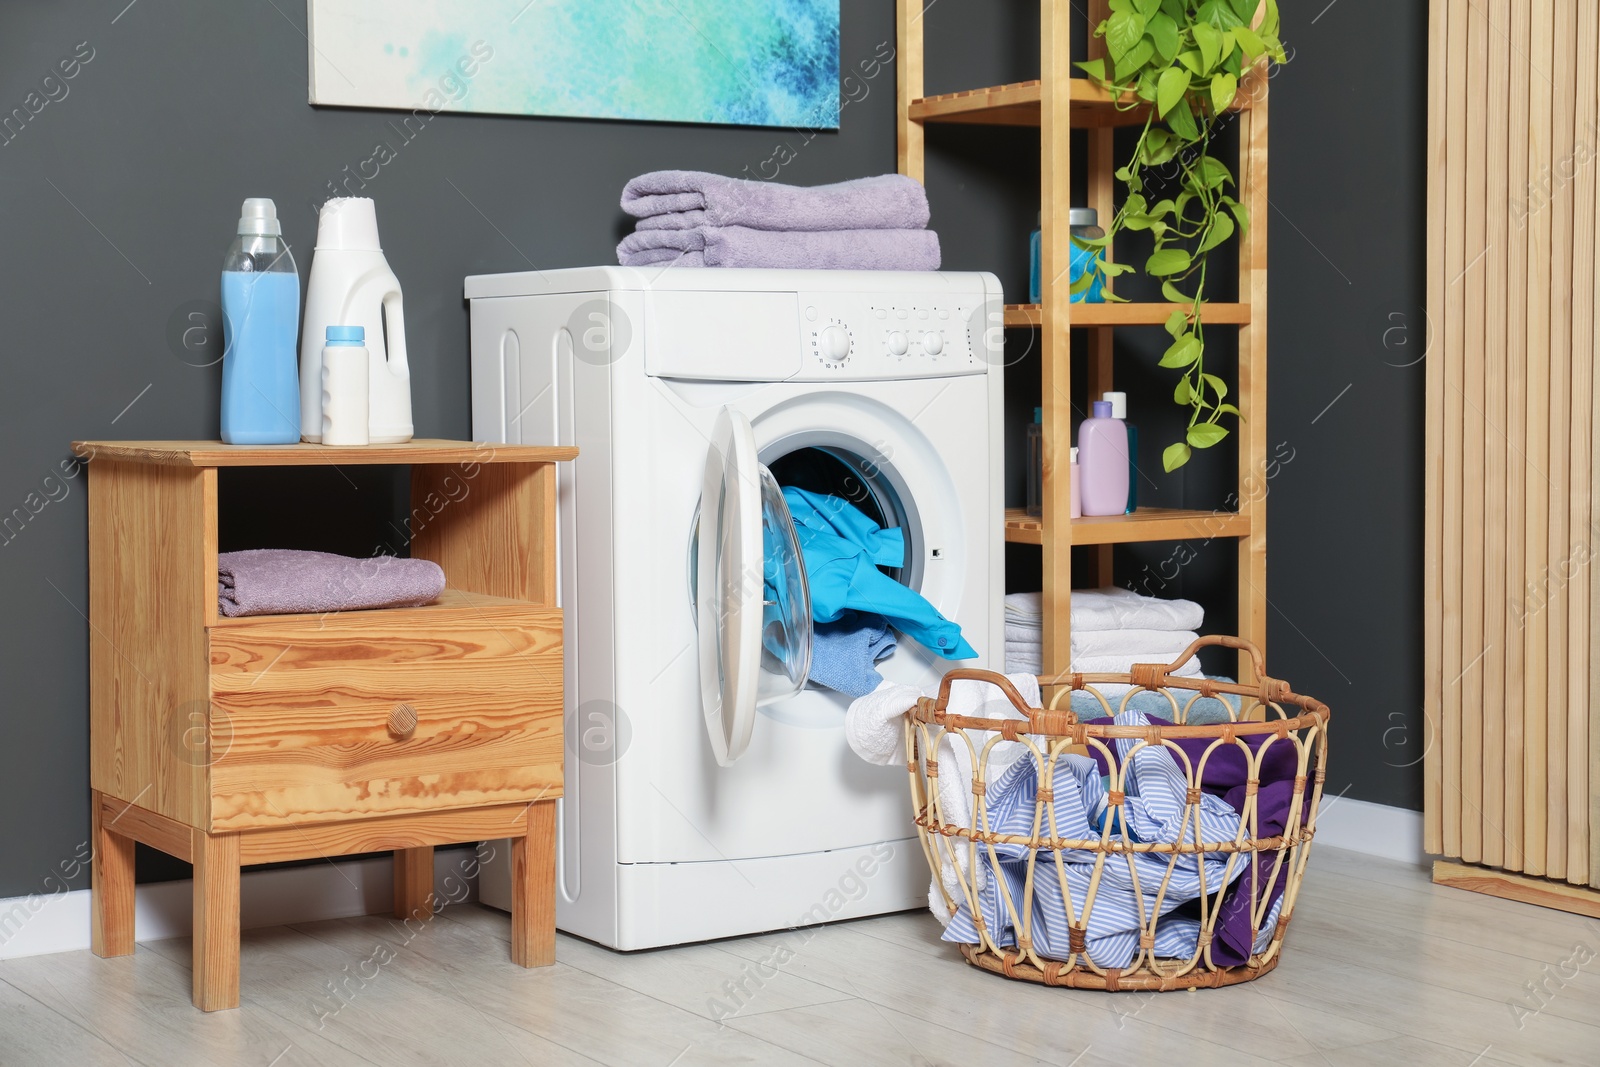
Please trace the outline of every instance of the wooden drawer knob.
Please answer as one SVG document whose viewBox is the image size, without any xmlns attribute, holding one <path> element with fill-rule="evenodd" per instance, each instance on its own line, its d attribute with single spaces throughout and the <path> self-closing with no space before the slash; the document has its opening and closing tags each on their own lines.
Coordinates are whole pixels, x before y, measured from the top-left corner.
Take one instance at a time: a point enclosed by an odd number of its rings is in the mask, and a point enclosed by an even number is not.
<svg viewBox="0 0 1600 1067">
<path fill-rule="evenodd" d="M 388 720 L 388 731 L 395 739 L 404 740 L 411 738 L 414 734 L 418 724 L 418 717 L 414 708 L 409 703 L 399 703 L 393 708 Z"/>
</svg>

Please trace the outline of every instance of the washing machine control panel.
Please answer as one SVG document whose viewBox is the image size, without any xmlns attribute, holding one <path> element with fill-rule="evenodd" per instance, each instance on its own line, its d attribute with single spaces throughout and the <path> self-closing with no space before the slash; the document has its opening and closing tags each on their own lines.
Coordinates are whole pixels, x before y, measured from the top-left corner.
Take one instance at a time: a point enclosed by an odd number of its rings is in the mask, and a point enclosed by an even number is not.
<svg viewBox="0 0 1600 1067">
<path fill-rule="evenodd" d="M 944 296 L 917 296 L 908 294 L 802 293 L 800 297 L 802 338 L 806 355 L 801 373 L 794 380 L 866 379 L 938 377 L 986 372 L 991 359 L 1000 359 L 1000 322 L 987 323 L 981 294 L 952 294 Z"/>
</svg>

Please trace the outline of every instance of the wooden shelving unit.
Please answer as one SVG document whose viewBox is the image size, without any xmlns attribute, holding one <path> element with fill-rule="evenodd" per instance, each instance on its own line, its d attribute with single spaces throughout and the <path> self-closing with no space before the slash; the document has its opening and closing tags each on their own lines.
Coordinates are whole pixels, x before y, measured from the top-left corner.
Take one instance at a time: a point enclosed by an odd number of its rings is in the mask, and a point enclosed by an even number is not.
<svg viewBox="0 0 1600 1067">
<path fill-rule="evenodd" d="M 1266 419 L 1267 111 L 1265 91 L 1238 93 L 1239 198 L 1248 209 L 1252 227 L 1238 248 L 1238 303 L 1205 305 L 1207 327 L 1239 327 L 1238 375 L 1230 397 L 1239 406 L 1237 511 L 1195 511 L 1143 508 L 1131 515 L 1070 520 L 1070 485 L 1066 455 L 1073 436 L 1072 384 L 1071 330 L 1090 331 L 1086 387 L 1091 398 L 1114 386 L 1113 331 L 1119 327 L 1161 325 L 1178 305 L 1164 303 L 1072 304 L 1067 301 L 1073 129 L 1087 130 L 1089 205 L 1108 221 L 1115 211 L 1113 134 L 1116 127 L 1144 123 L 1143 109 L 1120 109 L 1106 92 L 1072 74 L 1072 34 L 1085 33 L 1107 15 L 1105 0 L 1089 0 L 1086 22 L 1067 0 L 1041 0 L 1041 79 L 930 96 L 924 95 L 923 2 L 897 0 L 898 163 L 901 173 L 923 180 L 927 123 L 961 123 L 1039 128 L 1043 230 L 1041 304 L 1007 304 L 1005 326 L 1041 330 L 1045 471 L 1043 516 L 1034 519 L 1015 509 L 1004 515 L 1006 540 L 1041 545 L 1043 556 L 1043 664 L 1046 675 L 1065 670 L 1070 662 L 1070 591 L 1074 585 L 1072 547 L 1098 546 L 1092 571 L 1078 586 L 1110 585 L 1112 544 L 1225 538 L 1237 541 L 1238 634 L 1265 648 L 1266 523 L 1264 494 L 1257 489 L 1267 462 Z M 1159 443 L 1150 441 L 1140 459 L 1145 466 L 1159 471 Z M 1240 655 L 1239 680 L 1254 680 L 1251 658 Z M 1090 55 L 1099 54 L 1099 41 L 1089 38 Z"/>
</svg>

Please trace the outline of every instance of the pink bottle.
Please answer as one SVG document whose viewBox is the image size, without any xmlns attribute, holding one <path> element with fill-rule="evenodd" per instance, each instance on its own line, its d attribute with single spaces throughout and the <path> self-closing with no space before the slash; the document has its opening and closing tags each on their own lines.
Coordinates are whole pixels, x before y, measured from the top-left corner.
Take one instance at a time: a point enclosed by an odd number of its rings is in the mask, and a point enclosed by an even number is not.
<svg viewBox="0 0 1600 1067">
<path fill-rule="evenodd" d="M 1082 483 L 1081 498 L 1083 516 L 1105 516 L 1126 514 L 1129 485 L 1128 437 L 1126 423 L 1112 416 L 1112 403 L 1098 400 L 1092 406 L 1092 415 L 1080 424 L 1078 435 L 1079 462 L 1078 473 Z"/>
</svg>

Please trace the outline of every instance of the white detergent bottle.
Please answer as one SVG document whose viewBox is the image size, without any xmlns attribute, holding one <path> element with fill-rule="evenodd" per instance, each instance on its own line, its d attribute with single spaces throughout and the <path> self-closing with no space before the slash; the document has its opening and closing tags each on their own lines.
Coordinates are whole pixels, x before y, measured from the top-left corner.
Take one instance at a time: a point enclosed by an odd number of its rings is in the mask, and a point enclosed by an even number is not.
<svg viewBox="0 0 1600 1067">
<path fill-rule="evenodd" d="M 405 343 L 402 296 L 399 282 L 385 260 L 379 243 L 374 201 L 369 198 L 334 198 L 326 202 L 320 210 L 317 238 L 306 293 L 300 352 L 301 436 L 305 441 L 321 443 L 323 427 L 322 394 L 322 348 L 328 325 L 362 326 L 370 359 L 369 392 L 369 439 L 372 444 L 408 442 L 413 435 L 410 385 Z"/>
</svg>

